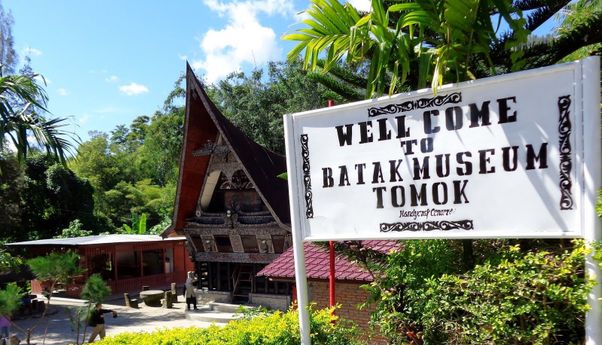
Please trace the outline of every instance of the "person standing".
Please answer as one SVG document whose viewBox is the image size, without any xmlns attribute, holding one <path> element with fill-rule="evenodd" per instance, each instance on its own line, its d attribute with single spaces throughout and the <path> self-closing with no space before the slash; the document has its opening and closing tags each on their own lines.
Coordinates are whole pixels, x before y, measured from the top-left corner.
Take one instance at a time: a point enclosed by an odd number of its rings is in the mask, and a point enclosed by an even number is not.
<svg viewBox="0 0 602 345">
<path fill-rule="evenodd" d="M 105 337 L 106 333 L 104 315 L 102 314 L 108 313 L 112 313 L 113 317 L 117 317 L 117 313 L 113 310 L 103 309 L 101 303 L 97 303 L 94 310 L 91 313 L 89 320 L 89 324 L 92 328 L 92 332 L 88 342 L 92 343 L 95 339 L 98 334 L 102 340 Z"/>
<path fill-rule="evenodd" d="M 196 283 L 198 279 L 197 278 L 195 272 L 191 271 L 189 271 L 187 275 L 187 279 L 185 285 L 185 295 L 187 307 L 187 310 L 190 310 L 190 304 L 192 304 L 194 308 L 194 310 L 197 310 L 197 298 L 194 284 Z"/>
<path fill-rule="evenodd" d="M 0 339 L 5 339 L 7 345 L 10 334 L 10 327 L 11 323 L 9 317 L 4 315 L 0 315 Z"/>
</svg>

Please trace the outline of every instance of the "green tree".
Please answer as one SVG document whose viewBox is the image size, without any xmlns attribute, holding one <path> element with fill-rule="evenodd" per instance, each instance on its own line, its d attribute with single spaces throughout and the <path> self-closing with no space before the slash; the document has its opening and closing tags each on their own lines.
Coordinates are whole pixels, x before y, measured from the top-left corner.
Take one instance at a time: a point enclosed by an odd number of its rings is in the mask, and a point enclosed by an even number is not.
<svg viewBox="0 0 602 345">
<path fill-rule="evenodd" d="M 63 229 L 60 235 L 55 236 L 55 238 L 66 238 L 81 237 L 88 236 L 92 235 L 93 232 L 90 230 L 86 230 L 83 228 L 83 224 L 81 223 L 79 219 L 76 219 L 70 222 L 68 227 Z"/>
<path fill-rule="evenodd" d="M 42 256 L 27 260 L 27 263 L 37 279 L 43 282 L 49 282 L 49 289 L 50 295 L 47 296 L 49 301 L 52 293 L 59 283 L 63 285 L 71 281 L 71 279 L 83 273 L 83 269 L 79 265 L 80 256 L 72 251 L 70 251 L 63 253 L 54 252 L 44 256 Z"/>
<path fill-rule="evenodd" d="M 141 235 L 143 234 L 147 234 L 147 216 L 144 212 L 139 216 L 135 214 L 132 214 L 132 225 L 124 224 L 122 225 L 123 233 L 128 234 L 137 234 Z"/>
<path fill-rule="evenodd" d="M 50 284 L 47 291 L 48 306 L 50 306 L 51 297 L 55 289 L 58 285 L 64 285 L 68 283 L 75 277 L 83 273 L 83 269 L 79 265 L 80 256 L 72 251 L 68 251 L 64 253 L 53 252 L 45 256 L 40 256 L 26 261 L 32 272 L 39 281 L 46 282 Z M 26 330 L 27 344 L 30 344 L 31 339 L 31 335 L 37 324 Z M 45 318 L 48 308 L 47 306 L 42 315 L 42 319 Z"/>
<path fill-rule="evenodd" d="M 81 297 L 87 301 L 86 306 L 77 308 L 70 310 L 70 318 L 75 329 L 76 335 L 76 340 L 75 344 L 79 344 L 80 336 L 80 330 L 83 326 L 82 342 L 85 341 L 86 335 L 86 331 L 91 312 L 93 309 L 96 303 L 103 303 L 106 298 L 110 295 L 111 289 L 99 274 L 92 274 L 86 281 L 82 290 Z"/>
<path fill-rule="evenodd" d="M 90 132 L 91 139 L 83 143 L 79 146 L 78 153 L 75 159 L 71 160 L 69 163 L 70 168 L 79 176 L 88 179 L 94 187 L 96 192 L 103 192 L 111 189 L 120 181 L 128 179 L 127 173 L 111 150 L 110 144 L 107 134 L 96 132 Z"/>
<path fill-rule="evenodd" d="M 3 206 L 0 210 L 0 222 L 3 232 L 3 240 L 10 241 L 45 238 L 50 238 L 56 236 L 73 220 L 77 218 L 81 221 L 85 228 L 98 232 L 103 223 L 102 219 L 94 215 L 94 208 L 93 189 L 89 182 L 79 177 L 52 158 L 44 155 L 32 156 L 27 159 L 24 165 L 18 163 L 15 157 L 10 155 L 0 155 L 0 164 L 3 168 L 3 172 L 0 176 L 0 201 Z"/>
<path fill-rule="evenodd" d="M 46 110 L 47 97 L 43 88 L 36 80 L 36 75 L 31 76 L 25 75 L 9 75 L 0 77 L 0 138 L 8 138 L 16 150 L 18 159 L 23 163 L 33 145 L 27 140 L 30 136 L 35 140 L 36 148 L 42 149 L 58 158 L 61 162 L 65 162 L 66 154 L 74 148 L 71 141 L 76 137 L 62 128 L 66 126 L 66 119 L 62 118 L 47 119 L 43 114 Z M 4 149 L 6 144 L 4 140 L 0 140 L 0 150 Z"/>
<path fill-rule="evenodd" d="M 325 73 L 334 70 L 342 60 L 352 65 L 368 64 L 366 83 L 366 98 L 386 92 L 405 91 L 430 85 L 434 88 L 443 83 L 462 81 L 520 69 L 537 67 L 556 63 L 582 47 L 590 47 L 602 41 L 602 12 L 599 0 L 591 1 L 583 0 L 571 5 L 568 0 L 517 1 L 513 3 L 495 0 L 487 1 L 443 1 L 437 0 L 400 2 L 383 0 L 373 0 L 371 13 L 361 14 L 348 4 L 344 6 L 333 0 L 313 1 L 307 12 L 309 18 L 303 21 L 306 26 L 283 38 L 299 42 L 289 53 L 289 59 L 297 58 L 299 53 L 304 52 L 304 67 Z M 538 27 L 555 14 L 564 11 L 574 12 L 581 7 L 588 7 L 587 16 L 577 15 L 572 25 L 566 30 L 560 30 L 557 35 L 546 39 L 528 38 L 528 33 Z M 510 29 L 504 33 L 498 32 L 499 24 L 493 21 L 498 19 L 507 22 Z"/>
<path fill-rule="evenodd" d="M 5 11 L 0 3 L 0 75 L 9 74 L 13 74 L 18 57 L 14 47 L 14 39 L 12 33 L 12 27 L 14 24 L 14 20 L 12 14 Z"/>
<path fill-rule="evenodd" d="M 19 307 L 21 303 L 21 299 L 23 292 L 17 285 L 16 283 L 12 282 L 8 283 L 4 289 L 0 289 L 0 315 L 5 316 L 9 316 L 13 314 Z"/>
<path fill-rule="evenodd" d="M 178 179 L 179 161 L 181 152 L 184 122 L 184 108 L 177 108 L 165 113 L 156 113 L 151 119 L 151 121 L 145 130 L 144 144 L 137 149 L 134 159 L 135 164 L 139 170 L 138 177 L 144 179 L 148 178 L 155 184 L 161 187 L 171 184 L 175 185 Z"/>
</svg>

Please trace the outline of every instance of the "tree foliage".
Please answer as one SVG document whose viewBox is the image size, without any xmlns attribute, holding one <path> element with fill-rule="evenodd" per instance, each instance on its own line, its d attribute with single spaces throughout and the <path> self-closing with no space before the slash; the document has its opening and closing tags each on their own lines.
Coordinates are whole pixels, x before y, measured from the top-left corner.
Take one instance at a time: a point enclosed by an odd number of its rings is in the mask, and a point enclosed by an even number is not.
<svg viewBox="0 0 602 345">
<path fill-rule="evenodd" d="M 11 74 L 13 73 L 18 57 L 14 47 L 14 38 L 12 34 L 12 28 L 14 21 L 12 14 L 5 11 L 0 3 L 0 75 Z"/>
<path fill-rule="evenodd" d="M 443 83 L 456 82 L 527 68 L 539 67 L 559 62 L 577 51 L 586 51 L 590 54 L 599 53 L 602 40 L 602 7 L 599 0 L 583 0 L 572 3 L 566 0 L 516 1 L 475 1 L 453 0 L 405 1 L 373 0 L 370 13 L 360 13 L 347 3 L 343 5 L 334 0 L 315 0 L 306 12 L 309 17 L 301 21 L 305 26 L 283 37 L 298 43 L 289 53 L 289 59 L 295 59 L 303 52 L 304 67 L 323 75 L 327 83 L 338 82 L 333 89 L 345 94 L 357 84 L 341 78 L 335 69 L 343 62 L 352 67 L 362 69 L 367 66 L 364 86 L 367 98 L 388 92 L 392 93 L 430 86 L 434 89 Z M 557 13 L 569 13 L 556 34 L 544 39 L 528 35 Z M 507 32 L 499 31 L 507 26 Z"/>
<path fill-rule="evenodd" d="M 89 236 L 94 233 L 90 230 L 84 230 L 83 225 L 79 219 L 75 219 L 69 223 L 68 227 L 63 229 L 60 235 L 55 236 L 55 238 L 69 238 Z"/>
<path fill-rule="evenodd" d="M 12 282 L 8 283 L 4 289 L 0 289 L 0 315 L 9 316 L 13 314 L 19 307 L 21 303 L 21 299 L 23 292 L 19 286 L 16 283 Z"/>
<path fill-rule="evenodd" d="M 48 156 L 33 156 L 28 158 L 23 165 L 17 163 L 16 158 L 7 155 L 0 158 L 0 163 L 4 168 L 3 173 L 0 177 L 0 202 L 5 206 L 0 209 L 0 222 L 3 227 L 3 239 L 7 241 L 13 241 L 44 238 L 49 238 L 59 235 L 63 229 L 67 227 L 72 220 L 79 219 L 85 228 L 90 229 L 96 232 L 102 227 L 102 220 L 94 215 L 93 189 L 89 182 L 79 177 L 72 171 Z"/>
<path fill-rule="evenodd" d="M 587 307 L 586 295 L 593 284 L 584 277 L 584 262 L 587 252 L 583 241 L 575 241 L 569 249 L 551 245 L 551 250 L 537 248 L 527 251 L 506 241 L 499 242 L 473 269 L 462 270 L 459 261 L 458 249 L 452 241 L 428 240 L 424 241 L 404 241 L 402 249 L 388 255 L 376 273 L 374 283 L 366 286 L 378 308 L 372 316 L 372 321 L 393 344 L 471 344 L 506 343 L 519 344 L 580 343 L 583 339 L 584 318 Z M 479 253 L 485 248 L 479 247 Z"/>
<path fill-rule="evenodd" d="M 70 251 L 63 253 L 53 252 L 45 256 L 41 256 L 27 260 L 27 263 L 31 270 L 38 280 L 43 281 L 49 281 L 51 285 L 50 288 L 50 293 L 57 284 L 66 284 L 74 277 L 81 274 L 83 271 L 79 264 L 80 257 L 77 253 Z"/>
<path fill-rule="evenodd" d="M 29 138 L 33 138 L 36 144 L 35 148 L 42 149 L 58 158 L 61 162 L 65 162 L 66 154 L 72 150 L 74 136 L 62 129 L 66 126 L 66 119 L 62 118 L 47 119 L 43 114 L 46 110 L 47 97 L 43 88 L 36 80 L 37 75 L 9 75 L 0 77 L 0 138 L 8 138 L 16 150 L 18 159 L 23 162 L 32 148 Z M 5 141 L 0 139 L 0 149 L 4 149 Z"/>
<path fill-rule="evenodd" d="M 92 305 L 98 303 L 103 303 L 106 298 L 110 295 L 111 291 L 110 287 L 106 283 L 99 274 L 92 274 L 86 281 L 82 289 L 81 296 L 84 299 L 88 300 L 88 303 Z"/>
</svg>

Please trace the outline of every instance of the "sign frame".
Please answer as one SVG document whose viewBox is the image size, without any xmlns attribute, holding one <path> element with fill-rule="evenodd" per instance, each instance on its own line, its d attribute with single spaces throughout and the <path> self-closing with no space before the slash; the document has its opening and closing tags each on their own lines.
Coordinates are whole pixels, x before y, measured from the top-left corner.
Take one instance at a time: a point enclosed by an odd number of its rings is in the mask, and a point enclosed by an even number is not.
<svg viewBox="0 0 602 345">
<path fill-rule="evenodd" d="M 561 232 L 544 234 L 526 232 L 518 237 L 515 233 L 511 236 L 481 236 L 468 232 L 463 235 L 447 237 L 431 237 L 429 233 L 423 234 L 412 233 L 408 236 L 378 236 L 358 237 L 308 236 L 303 214 L 307 211 L 305 198 L 307 193 L 306 184 L 310 178 L 304 169 L 309 169 L 309 162 L 303 163 L 298 153 L 303 153 L 300 133 L 295 133 L 294 118 L 325 115 L 335 109 L 340 110 L 366 106 L 376 100 L 369 100 L 307 112 L 284 115 L 284 125 L 292 231 L 300 325 L 301 341 L 303 345 L 310 345 L 307 280 L 303 247 L 303 241 L 348 240 L 452 238 L 458 239 L 499 238 L 553 238 L 582 237 L 589 243 L 593 241 L 602 240 L 601 223 L 596 214 L 595 207 L 601 179 L 600 167 L 602 162 L 600 119 L 600 57 L 590 57 L 583 60 L 569 63 L 513 73 L 484 79 L 442 86 L 438 91 L 442 93 L 469 87 L 492 84 L 524 77 L 534 77 L 558 71 L 573 70 L 576 78 L 580 78 L 582 87 L 575 88 L 575 99 L 579 130 L 582 135 L 576 142 L 577 155 L 581 155 L 581 161 L 575 167 L 581 208 L 581 232 Z M 598 282 L 587 297 L 590 309 L 586 316 L 586 345 L 602 344 L 602 328 L 598 327 L 602 322 L 602 306 L 598 300 L 602 294 L 602 276 L 598 265 L 589 255 L 586 260 L 586 273 Z M 407 94 L 381 98 L 377 100 L 401 98 L 432 93 L 431 89 L 424 89 Z"/>
</svg>

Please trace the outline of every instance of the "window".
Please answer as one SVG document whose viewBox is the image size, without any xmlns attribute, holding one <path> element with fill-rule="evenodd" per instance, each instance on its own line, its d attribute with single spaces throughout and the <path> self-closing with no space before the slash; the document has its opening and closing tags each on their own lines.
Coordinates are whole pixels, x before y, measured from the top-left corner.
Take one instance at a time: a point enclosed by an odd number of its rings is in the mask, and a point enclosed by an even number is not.
<svg viewBox="0 0 602 345">
<path fill-rule="evenodd" d="M 285 239 L 283 235 L 273 235 L 272 238 L 273 245 L 274 249 L 274 253 L 283 253 L 285 249 L 284 246 Z"/>
<path fill-rule="evenodd" d="M 147 250 L 143 251 L 143 276 L 155 275 L 164 273 L 164 268 L 163 249 L 157 249 L 155 250 Z"/>
<path fill-rule="evenodd" d="M 104 280 L 113 279 L 113 271 L 112 262 L 110 254 L 105 253 L 99 254 L 91 257 L 90 262 L 90 274 L 99 273 Z"/>
<path fill-rule="evenodd" d="M 229 236 L 225 236 L 221 235 L 223 236 L 214 236 L 216 245 L 219 252 L 229 253 L 233 252 L 233 251 Z"/>
<path fill-rule="evenodd" d="M 253 235 L 241 235 L 241 238 L 245 254 L 246 253 L 259 253 L 259 250 L 256 237 Z"/>
<path fill-rule="evenodd" d="M 130 278 L 139 277 L 141 273 L 140 266 L 140 261 L 139 252 L 133 251 L 128 251 L 124 252 L 116 252 L 116 262 L 117 272 L 118 276 L 117 279 L 125 279 Z"/>
</svg>

